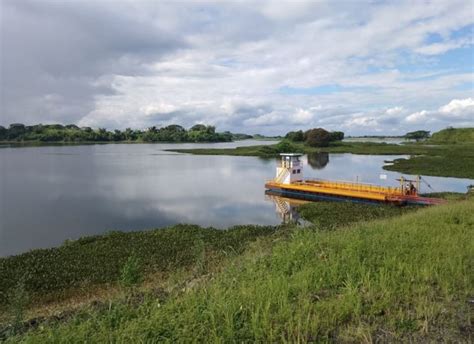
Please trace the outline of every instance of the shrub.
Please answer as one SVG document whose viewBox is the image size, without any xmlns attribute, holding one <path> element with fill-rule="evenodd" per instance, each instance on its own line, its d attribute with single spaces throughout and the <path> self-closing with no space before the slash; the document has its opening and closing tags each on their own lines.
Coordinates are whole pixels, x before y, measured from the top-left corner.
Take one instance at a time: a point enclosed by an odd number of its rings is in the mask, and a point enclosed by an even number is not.
<svg viewBox="0 0 474 344">
<path fill-rule="evenodd" d="M 331 135 L 329 132 L 322 128 L 314 128 L 316 129 L 311 129 L 306 132 L 305 135 L 305 141 L 309 146 L 316 147 L 323 147 L 328 146 L 330 141 L 331 141 Z"/>
<path fill-rule="evenodd" d="M 304 140 L 304 134 L 302 130 L 298 130 L 300 131 L 291 131 L 286 134 L 285 138 L 291 141 L 296 142 L 303 142 Z"/>
<path fill-rule="evenodd" d="M 139 259 L 133 255 L 130 255 L 123 267 L 121 271 L 120 278 L 120 284 L 124 287 L 128 288 L 138 285 L 142 280 L 141 265 Z"/>
</svg>

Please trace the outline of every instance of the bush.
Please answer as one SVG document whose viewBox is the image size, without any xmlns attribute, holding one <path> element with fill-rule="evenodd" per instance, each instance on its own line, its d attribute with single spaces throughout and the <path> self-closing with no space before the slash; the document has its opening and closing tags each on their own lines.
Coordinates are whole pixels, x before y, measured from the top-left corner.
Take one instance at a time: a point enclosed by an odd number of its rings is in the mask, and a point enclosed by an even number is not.
<svg viewBox="0 0 474 344">
<path fill-rule="evenodd" d="M 417 141 L 420 140 L 429 138 L 430 134 L 430 131 L 419 130 L 417 131 L 406 133 L 404 137 L 407 139 L 413 139 Z"/>
<path fill-rule="evenodd" d="M 344 138 L 344 132 L 339 131 L 335 131 L 330 133 L 331 141 L 342 141 Z"/>
<path fill-rule="evenodd" d="M 142 277 L 140 260 L 136 256 L 130 255 L 123 267 L 121 271 L 120 278 L 120 283 L 123 287 L 130 288 L 137 285 L 142 281 Z"/>
<path fill-rule="evenodd" d="M 307 145 L 314 147 L 324 147 L 328 146 L 330 141 L 331 141 L 331 134 L 327 131 L 325 129 L 319 128 L 314 128 L 316 129 L 311 129 L 306 132 L 305 135 L 305 141 Z"/>
<path fill-rule="evenodd" d="M 286 134 L 285 138 L 291 141 L 296 142 L 303 142 L 304 140 L 304 134 L 302 130 L 298 130 L 300 131 L 291 131 Z"/>
</svg>

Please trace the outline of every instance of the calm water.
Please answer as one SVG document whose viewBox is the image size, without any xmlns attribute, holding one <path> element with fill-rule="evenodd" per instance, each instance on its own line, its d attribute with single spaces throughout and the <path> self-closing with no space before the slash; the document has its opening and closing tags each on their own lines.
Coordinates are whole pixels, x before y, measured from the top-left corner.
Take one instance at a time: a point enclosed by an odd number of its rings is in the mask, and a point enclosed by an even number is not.
<svg viewBox="0 0 474 344">
<path fill-rule="evenodd" d="M 181 223 L 189 223 L 223 228 L 240 224 L 277 224 L 282 221 L 276 212 L 274 203 L 264 195 L 264 181 L 273 177 L 275 169 L 275 160 L 266 160 L 253 157 L 197 156 L 167 152 L 163 149 L 193 147 L 227 147 L 256 144 L 255 140 L 233 143 L 192 145 L 188 144 L 119 144 L 76 146 L 58 146 L 0 149 L 0 256 L 15 254 L 34 248 L 42 248 L 60 245 L 67 239 L 103 233 L 110 230 L 139 230 Z M 306 177 L 368 182 L 396 186 L 399 174 L 381 170 L 385 161 L 397 158 L 392 156 L 369 156 L 345 154 L 331 155 L 321 154 L 303 158 Z M 449 178 L 425 177 L 435 191 L 465 191 L 467 185 L 474 184 L 473 180 Z M 379 180 L 380 173 L 387 174 L 387 180 Z"/>
<path fill-rule="evenodd" d="M 378 143 L 399 144 L 405 143 L 414 142 L 414 140 L 409 140 L 402 138 L 395 137 L 377 138 L 371 138 L 355 137 L 353 138 L 346 138 L 342 141 L 347 142 L 365 142 Z"/>
</svg>

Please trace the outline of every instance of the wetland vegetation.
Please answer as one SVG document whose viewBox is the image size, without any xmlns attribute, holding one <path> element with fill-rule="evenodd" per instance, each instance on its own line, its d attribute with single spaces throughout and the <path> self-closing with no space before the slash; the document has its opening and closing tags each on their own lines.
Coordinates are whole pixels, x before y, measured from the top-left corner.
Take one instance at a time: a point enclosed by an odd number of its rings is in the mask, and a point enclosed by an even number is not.
<svg viewBox="0 0 474 344">
<path fill-rule="evenodd" d="M 286 140 L 274 145 L 266 146 L 252 146 L 222 149 L 203 148 L 197 149 L 176 149 L 175 152 L 205 155 L 228 155 L 249 156 L 272 157 L 284 152 L 301 152 L 306 154 L 319 152 L 379 155 L 410 155 L 410 159 L 395 159 L 392 164 L 384 166 L 384 169 L 405 173 L 447 177 L 468 178 L 474 178 L 474 134 L 474 128 L 465 128 L 461 129 L 446 129 L 433 134 L 432 138 L 421 142 L 401 144 L 376 143 L 372 142 L 350 142 L 336 141 L 330 142 L 324 147 L 314 147 L 301 142 Z"/>
<path fill-rule="evenodd" d="M 474 233 L 474 199 L 468 194 L 443 193 L 435 195 L 449 200 L 449 204 L 429 208 L 380 206 L 349 203 L 309 203 L 299 207 L 298 212 L 310 225 L 302 227 L 291 224 L 276 226 L 239 226 L 224 230 L 188 225 L 178 225 L 156 230 L 133 232 L 113 232 L 66 242 L 60 247 L 36 250 L 0 259 L 0 341 L 33 343 L 42 342 L 140 341 L 144 342 L 173 341 L 191 337 L 198 341 L 289 341 L 410 341 L 443 339 L 454 342 L 470 341 L 472 333 L 472 298 L 474 290 L 474 244 L 471 239 Z M 179 150 L 196 154 L 254 155 L 270 158 L 281 152 L 319 152 L 369 154 L 412 154 L 412 158 L 396 160 L 386 168 L 405 172 L 473 178 L 474 143 L 464 141 L 467 134 L 463 131 L 461 143 L 449 128 L 450 133 L 433 137 L 425 142 L 396 145 L 391 144 L 331 141 L 324 147 L 314 147 L 303 142 L 286 139 L 274 145 L 223 149 Z"/>
<path fill-rule="evenodd" d="M 4 326 L 2 336 L 8 342 L 35 342 L 142 341 L 173 341 L 191 337 L 198 341 L 403 341 L 443 339 L 456 342 L 468 341 L 472 332 L 471 303 L 474 281 L 473 262 L 474 199 L 470 198 L 446 205 L 409 211 L 382 209 L 368 205 L 334 204 L 336 211 L 327 212 L 327 203 L 313 203 L 306 206 L 305 217 L 316 222 L 314 226 L 299 228 L 291 225 L 279 228 L 244 227 L 221 232 L 190 227 L 176 227 L 167 230 L 135 233 L 114 233 L 100 237 L 86 238 L 54 249 L 34 251 L 17 257 L 3 258 L 0 262 L 17 281 L 23 270 L 31 272 L 27 277 L 37 282 L 21 281 L 37 299 L 24 314 L 36 315 L 35 320 Z M 102 271 L 109 279 L 110 288 L 120 280 L 129 255 L 133 253 L 140 255 L 145 281 L 113 295 L 98 295 L 67 313 L 67 303 L 50 306 L 50 315 L 41 317 L 41 302 L 54 303 L 34 292 L 51 278 L 45 271 L 62 270 L 61 265 L 70 264 L 69 273 L 64 269 L 61 278 L 75 280 L 74 275 L 82 276 L 81 289 L 90 288 L 95 282 L 83 277 L 88 275 L 81 267 L 92 269 L 93 255 L 101 266 L 98 270 L 110 268 L 113 272 Z M 152 280 L 153 272 L 162 269 L 168 272 L 168 276 Z M 354 222 L 350 214 L 370 212 Z M 128 249 L 124 247 L 120 236 L 127 236 Z M 339 218 L 340 212 L 348 212 L 347 221 Z M 174 252 L 169 259 L 159 251 Z M 148 236 L 152 244 L 139 239 Z M 326 215 L 324 223 L 315 219 Z M 143 255 L 139 253 L 142 246 L 146 247 Z M 75 258 L 64 261 L 63 255 Z M 26 258 L 35 256 L 35 263 Z M 81 245 L 86 253 L 78 250 Z"/>
</svg>

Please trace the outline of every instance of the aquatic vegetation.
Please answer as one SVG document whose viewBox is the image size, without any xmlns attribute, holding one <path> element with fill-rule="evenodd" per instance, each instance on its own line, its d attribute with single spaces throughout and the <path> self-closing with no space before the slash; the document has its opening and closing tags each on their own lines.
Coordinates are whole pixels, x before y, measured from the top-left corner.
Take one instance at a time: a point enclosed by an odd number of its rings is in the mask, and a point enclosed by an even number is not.
<svg viewBox="0 0 474 344">
<path fill-rule="evenodd" d="M 164 302 L 158 298 L 150 298 L 137 307 L 118 301 L 98 310 L 87 309 L 65 323 L 41 327 L 22 336 L 9 338 L 6 342 L 126 342 L 130 341 L 149 342 L 164 341 L 175 342 L 187 338 L 208 342 L 287 342 L 436 341 L 440 339 L 450 342 L 468 342 L 472 332 L 470 300 L 474 283 L 473 236 L 474 226 L 473 199 L 442 206 L 428 208 L 393 218 L 355 224 L 342 230 L 330 231 L 306 229 L 290 231 L 286 240 L 272 241 L 271 249 L 267 249 L 268 241 L 258 240 L 241 256 L 236 256 L 219 274 L 184 293 L 173 295 Z"/>
<path fill-rule="evenodd" d="M 140 261 L 140 266 L 144 274 L 155 272 L 168 272 L 192 266 L 203 253 L 210 259 L 233 252 L 238 253 L 243 251 L 247 243 L 263 235 L 269 235 L 275 231 L 275 227 L 238 226 L 228 230 L 221 230 L 210 228 L 204 228 L 194 225 L 179 225 L 167 228 L 148 231 L 128 232 L 111 232 L 105 235 L 87 237 L 68 242 L 57 248 L 35 250 L 16 256 L 0 258 L 0 308 L 7 308 L 10 294 L 16 287 L 19 280 L 23 279 L 25 289 L 35 301 L 39 298 L 43 301 L 50 299 L 56 300 L 64 296 L 67 290 L 74 288 L 86 288 L 92 285 L 117 282 L 120 278 L 122 270 L 131 256 Z M 197 242 L 201 246 L 201 250 L 194 249 Z M 130 265 L 130 270 L 136 269 Z M 129 276 L 134 271 L 128 271 Z"/>
<path fill-rule="evenodd" d="M 469 178 L 474 179 L 474 144 L 463 144 L 459 143 L 454 145 L 439 145 L 432 147 L 430 153 L 420 155 L 412 156 L 408 159 L 397 159 L 390 165 L 384 166 L 384 169 L 389 170 L 413 174 L 419 174 L 437 176 L 442 176 L 462 178 Z"/>
<path fill-rule="evenodd" d="M 464 144 L 446 144 L 434 145 L 423 143 L 404 144 L 400 145 L 383 143 L 361 142 L 333 142 L 327 147 L 316 148 L 307 146 L 302 143 L 291 142 L 291 152 L 301 152 L 306 154 L 326 152 L 327 153 L 344 153 L 378 155 L 411 155 L 409 159 L 398 159 L 394 160 L 392 165 L 383 166 L 383 169 L 405 173 L 447 177 L 470 178 L 474 178 L 474 144 L 470 143 Z M 267 146 L 252 146 L 223 149 L 183 149 L 169 150 L 175 152 L 196 154 L 201 155 L 226 155 L 249 156 L 257 156 L 265 158 L 278 156 L 277 155 L 283 152 L 275 145 Z"/>
<path fill-rule="evenodd" d="M 404 207 L 382 204 L 377 205 L 348 202 L 316 202 L 304 204 L 298 207 L 298 214 L 304 219 L 314 224 L 317 229 L 326 230 L 330 230 L 339 227 L 362 221 L 368 221 L 376 219 L 402 215 L 403 214 L 418 209 L 418 207 Z"/>
</svg>

